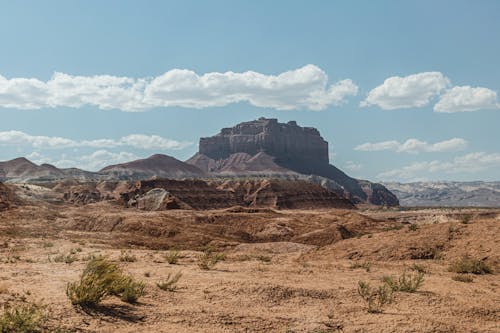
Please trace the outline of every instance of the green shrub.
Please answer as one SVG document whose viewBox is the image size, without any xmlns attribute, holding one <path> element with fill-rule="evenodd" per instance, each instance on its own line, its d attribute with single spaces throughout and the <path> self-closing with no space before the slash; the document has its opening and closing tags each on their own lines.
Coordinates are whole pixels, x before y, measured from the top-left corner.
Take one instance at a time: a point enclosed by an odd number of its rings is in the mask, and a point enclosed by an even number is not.
<svg viewBox="0 0 500 333">
<path fill-rule="evenodd" d="M 485 274 L 491 274 L 493 271 L 491 267 L 485 262 L 481 260 L 475 259 L 468 257 L 463 257 L 463 258 L 452 263 L 449 268 L 449 271 L 462 274 L 468 273 L 480 275 Z"/>
<path fill-rule="evenodd" d="M 199 258 L 198 265 L 201 269 L 205 270 L 209 270 L 213 269 L 218 262 L 221 261 L 225 260 L 225 255 L 221 253 L 218 253 L 210 251 L 205 251 Z"/>
<path fill-rule="evenodd" d="M 24 304 L 14 307 L 5 307 L 2 314 L 0 316 L 0 333 L 33 333 L 42 332 L 43 328 L 42 325 L 45 320 L 45 316 L 40 306 L 29 304 Z"/>
<path fill-rule="evenodd" d="M 417 224 L 410 224 L 408 228 L 409 231 L 417 231 L 419 227 L 418 226 Z"/>
<path fill-rule="evenodd" d="M 383 307 L 387 304 L 392 303 L 393 299 L 393 293 L 392 289 L 385 284 L 381 285 L 377 288 L 373 288 L 367 283 L 359 280 L 358 285 L 358 294 L 367 302 L 368 308 L 368 313 L 379 313 L 383 312 Z"/>
<path fill-rule="evenodd" d="M 162 281 L 157 283 L 157 285 L 161 290 L 168 291 L 175 291 L 177 287 L 176 285 L 179 280 L 182 276 L 182 272 L 179 272 L 172 276 L 171 272 L 168 274 L 166 279 Z"/>
<path fill-rule="evenodd" d="M 165 260 L 170 264 L 177 264 L 180 257 L 180 252 L 176 250 L 169 250 L 165 255 Z"/>
<path fill-rule="evenodd" d="M 66 292 L 72 304 L 76 306 L 87 307 L 92 307 L 97 305 L 103 299 L 108 296 L 114 295 L 119 297 L 123 300 L 129 302 L 136 302 L 138 298 L 144 294 L 144 284 L 133 281 L 133 279 L 124 275 L 121 269 L 115 264 L 106 260 L 103 256 L 93 258 L 89 261 L 78 282 L 68 283 Z"/>
<path fill-rule="evenodd" d="M 413 274 L 407 274 L 406 271 L 398 278 L 395 278 L 391 276 L 383 276 L 382 280 L 392 291 L 396 292 L 398 291 L 411 293 L 416 291 L 420 287 L 424 280 L 424 273 L 420 272 Z"/>
<path fill-rule="evenodd" d="M 417 274 L 408 274 L 405 272 L 403 272 L 403 275 L 399 278 L 398 282 L 399 288 L 398 290 L 404 292 L 412 293 L 414 292 L 420 287 L 424 280 L 424 273 L 420 272 L 415 273 Z"/>
</svg>

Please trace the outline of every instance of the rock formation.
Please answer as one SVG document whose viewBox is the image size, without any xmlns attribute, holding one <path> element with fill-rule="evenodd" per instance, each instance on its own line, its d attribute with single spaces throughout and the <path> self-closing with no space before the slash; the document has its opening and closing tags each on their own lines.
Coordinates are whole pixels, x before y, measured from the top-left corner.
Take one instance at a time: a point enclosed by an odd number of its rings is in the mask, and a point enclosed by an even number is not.
<svg viewBox="0 0 500 333">
<path fill-rule="evenodd" d="M 260 118 L 254 121 L 241 123 L 231 128 L 225 128 L 219 133 L 212 137 L 200 139 L 199 152 L 186 162 L 212 174 L 241 175 L 258 173 L 266 175 L 283 174 L 291 174 L 312 175 L 317 177 L 315 182 L 328 184 L 328 188 L 335 188 L 337 192 L 356 203 L 367 203 L 392 206 L 398 205 L 398 199 L 382 185 L 352 178 L 334 166 L 329 164 L 328 149 L 328 144 L 321 136 L 317 129 L 309 127 L 300 127 L 294 120 L 287 123 L 280 123 L 275 119 Z"/>
<path fill-rule="evenodd" d="M 99 171 L 99 173 L 105 175 L 111 179 L 146 179 L 154 177 L 165 178 L 174 178 L 197 177 L 203 176 L 205 173 L 195 166 L 188 164 L 166 155 L 161 154 L 157 154 L 149 157 L 150 158 L 136 160 L 126 163 L 108 166 Z"/>
</svg>

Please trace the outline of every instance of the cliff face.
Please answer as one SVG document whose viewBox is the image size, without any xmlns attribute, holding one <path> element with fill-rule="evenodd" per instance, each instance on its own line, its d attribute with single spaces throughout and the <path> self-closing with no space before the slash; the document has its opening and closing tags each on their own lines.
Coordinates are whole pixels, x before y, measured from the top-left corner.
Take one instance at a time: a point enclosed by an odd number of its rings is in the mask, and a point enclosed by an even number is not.
<svg viewBox="0 0 500 333">
<path fill-rule="evenodd" d="M 317 129 L 309 127 L 300 127 L 294 120 L 287 123 L 280 123 L 275 119 L 260 118 L 254 121 L 241 123 L 231 128 L 225 128 L 219 133 L 214 136 L 200 139 L 199 152 L 187 162 L 210 174 L 222 174 L 249 175 L 257 173 L 264 174 L 296 174 L 320 176 L 333 181 L 341 190 L 336 192 L 356 203 L 368 203 L 379 205 L 395 206 L 399 204 L 397 197 L 382 185 L 352 178 L 334 166 L 329 164 L 328 149 L 328 143 L 321 136 Z"/>
<path fill-rule="evenodd" d="M 223 128 L 220 133 L 212 137 L 204 138 L 200 138 L 199 152 L 215 160 L 228 158 L 231 154 L 243 152 L 253 156 L 261 152 L 263 152 L 274 157 L 279 160 L 297 159 L 298 158 L 315 163 L 328 164 L 328 144 L 320 135 L 318 129 L 307 127 L 300 127 L 293 121 L 286 123 L 278 123 L 277 119 L 270 119 L 260 118 L 259 120 L 241 123 L 232 128 Z"/>
</svg>

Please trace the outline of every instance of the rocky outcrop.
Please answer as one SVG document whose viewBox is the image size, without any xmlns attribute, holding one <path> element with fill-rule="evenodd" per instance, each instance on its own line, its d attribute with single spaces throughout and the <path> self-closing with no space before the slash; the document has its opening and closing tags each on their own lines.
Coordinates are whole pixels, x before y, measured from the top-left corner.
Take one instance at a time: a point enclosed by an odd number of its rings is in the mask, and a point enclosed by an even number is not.
<svg viewBox="0 0 500 333">
<path fill-rule="evenodd" d="M 336 208 L 352 209 L 354 207 L 350 201 L 318 185 L 303 181 L 279 180 L 274 179 L 248 180 L 211 181 L 193 180 L 150 180 L 137 182 L 134 188 L 121 194 L 121 203 L 128 207 L 133 207 L 145 210 L 183 209 L 194 209 L 198 210 L 227 208 L 236 206 L 256 208 L 265 207 L 280 209 L 303 209 Z"/>
<path fill-rule="evenodd" d="M 0 183 L 0 211 L 6 210 L 15 206 L 18 202 L 19 204 L 18 199 L 14 193 L 9 187 L 2 183 Z"/>
<path fill-rule="evenodd" d="M 219 133 L 212 137 L 200 139 L 199 152 L 186 162 L 196 166 L 202 170 L 213 175 L 232 175 L 236 176 L 258 174 L 265 175 L 290 174 L 312 175 L 314 183 L 320 183 L 356 203 L 368 203 L 378 205 L 397 206 L 398 198 L 382 185 L 352 178 L 334 166 L 329 164 L 328 149 L 328 144 L 321 136 L 317 129 L 309 127 L 299 127 L 296 122 L 280 123 L 275 119 L 260 118 L 254 121 L 241 123 L 231 128 L 225 128 Z"/>
</svg>

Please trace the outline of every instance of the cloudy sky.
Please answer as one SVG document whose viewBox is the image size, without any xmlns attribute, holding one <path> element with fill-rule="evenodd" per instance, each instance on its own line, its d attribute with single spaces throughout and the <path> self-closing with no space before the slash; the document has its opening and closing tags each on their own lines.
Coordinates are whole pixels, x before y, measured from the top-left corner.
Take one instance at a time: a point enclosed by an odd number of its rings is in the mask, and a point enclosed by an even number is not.
<svg viewBox="0 0 500 333">
<path fill-rule="evenodd" d="M 351 175 L 372 180 L 397 181 L 434 180 L 500 180 L 500 42 L 500 1 L 494 1 L 239 1 L 0 1 L 0 161 L 25 156 L 37 163 L 51 163 L 60 167 L 75 166 L 95 171 L 106 165 L 164 153 L 185 160 L 196 152 L 199 137 L 213 135 L 221 128 L 263 116 L 277 118 L 282 121 L 296 120 L 300 125 L 317 127 L 330 145 L 330 161 Z"/>
</svg>

